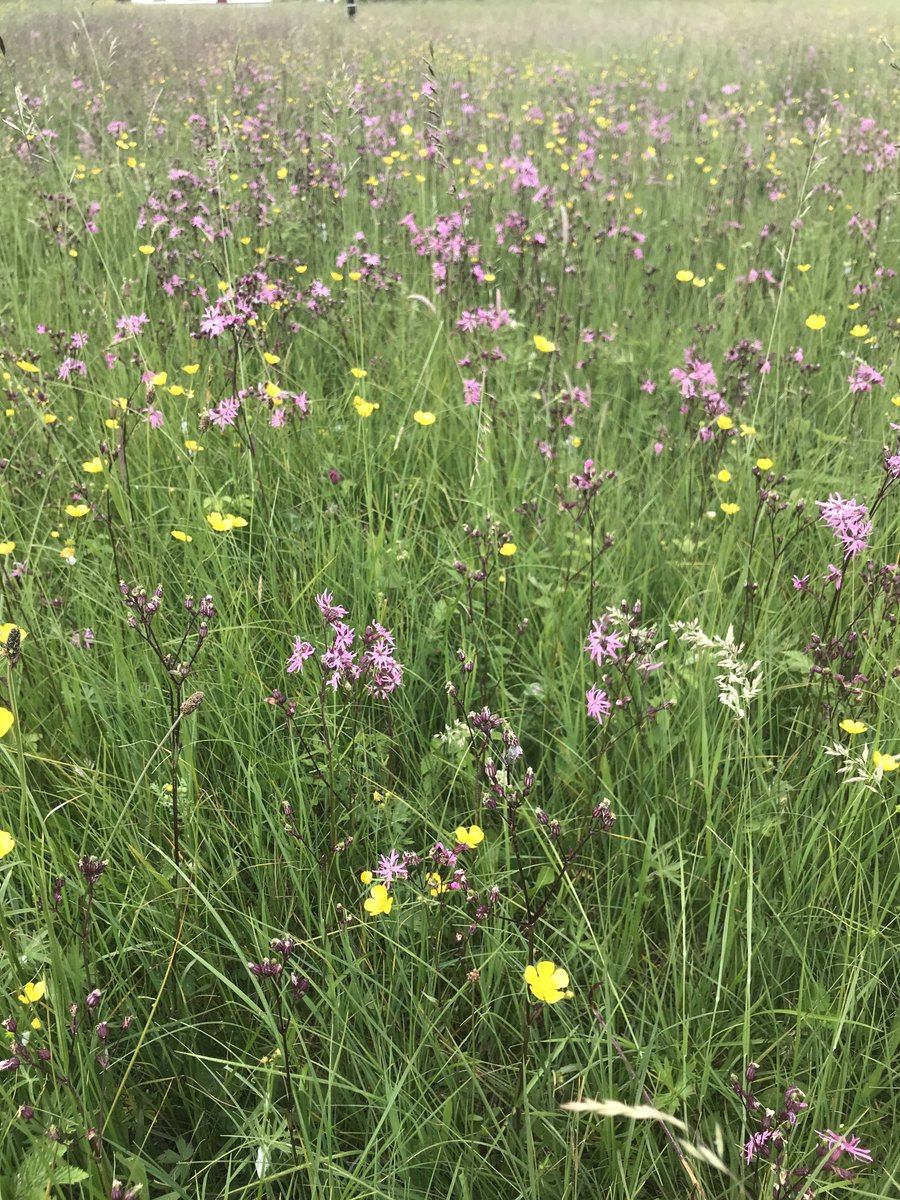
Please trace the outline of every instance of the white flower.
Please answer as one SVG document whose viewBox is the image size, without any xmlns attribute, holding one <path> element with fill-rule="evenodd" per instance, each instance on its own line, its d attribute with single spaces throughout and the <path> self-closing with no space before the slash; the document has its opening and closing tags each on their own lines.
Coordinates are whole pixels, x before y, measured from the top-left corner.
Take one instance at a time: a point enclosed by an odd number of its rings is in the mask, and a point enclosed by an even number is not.
<svg viewBox="0 0 900 1200">
<path fill-rule="evenodd" d="M 711 651 L 723 673 L 715 677 L 719 688 L 719 701 L 735 714 L 736 719 L 746 718 L 748 705 L 760 694 L 762 682 L 761 663 L 758 659 L 751 664 L 744 663 L 740 657 L 744 649 L 743 644 L 735 644 L 733 627 L 729 626 L 725 637 L 710 637 L 701 629 L 698 619 L 687 622 L 674 622 L 673 627 L 678 633 L 679 639 L 697 649 Z"/>
</svg>

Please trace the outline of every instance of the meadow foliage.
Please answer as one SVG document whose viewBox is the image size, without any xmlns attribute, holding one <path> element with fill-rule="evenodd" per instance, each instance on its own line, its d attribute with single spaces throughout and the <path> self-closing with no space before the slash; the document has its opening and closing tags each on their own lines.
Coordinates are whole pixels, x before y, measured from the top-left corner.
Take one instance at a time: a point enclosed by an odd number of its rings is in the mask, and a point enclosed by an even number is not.
<svg viewBox="0 0 900 1200">
<path fill-rule="evenodd" d="M 352 25 L 333 7 L 289 3 L 264 10 L 0 7 L 0 859 L 1 1197 L 178 1200 L 246 1196 L 408 1200 L 578 1197 L 800 1200 L 828 1194 L 896 1195 L 900 872 L 898 695 L 900 396 L 896 218 L 900 82 L 889 21 L 879 10 L 827 24 L 813 8 L 655 6 L 481 5 L 367 4 Z"/>
</svg>

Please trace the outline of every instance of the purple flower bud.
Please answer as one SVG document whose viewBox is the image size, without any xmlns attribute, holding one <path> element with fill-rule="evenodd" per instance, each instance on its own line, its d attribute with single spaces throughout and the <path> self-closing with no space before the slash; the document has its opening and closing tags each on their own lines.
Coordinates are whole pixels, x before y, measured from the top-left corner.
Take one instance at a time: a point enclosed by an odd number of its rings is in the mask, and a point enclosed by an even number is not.
<svg viewBox="0 0 900 1200">
<path fill-rule="evenodd" d="M 605 831 L 609 832 L 617 819 L 609 804 L 608 800 L 602 800 L 592 811 L 592 820 L 600 824 Z"/>
<path fill-rule="evenodd" d="M 96 1034 L 101 1041 L 105 1041 L 108 1037 L 109 1030 L 108 1023 L 102 1020 L 96 1027 Z"/>
<path fill-rule="evenodd" d="M 247 966 L 251 973 L 260 978 L 276 977 L 282 972 L 283 968 L 282 964 L 268 958 L 264 958 L 261 963 L 248 962 Z"/>
<path fill-rule="evenodd" d="M 94 988 L 86 997 L 85 1002 L 86 1006 L 90 1009 L 98 1007 L 103 994 L 101 989 Z"/>
<path fill-rule="evenodd" d="M 85 878 L 89 886 L 93 885 L 100 876 L 104 873 L 108 866 L 108 860 L 101 860 L 97 857 L 93 855 L 82 857 L 78 863 L 78 869 Z"/>
<path fill-rule="evenodd" d="M 299 1002 L 309 989 L 310 983 L 308 978 L 299 976 L 295 973 L 291 973 L 290 978 L 290 983 L 292 998 L 295 1002 Z"/>
<path fill-rule="evenodd" d="M 23 1120 L 33 1120 L 35 1113 L 35 1111 L 30 1105 L 24 1104 L 19 1107 L 18 1114 L 19 1118 Z"/>
</svg>

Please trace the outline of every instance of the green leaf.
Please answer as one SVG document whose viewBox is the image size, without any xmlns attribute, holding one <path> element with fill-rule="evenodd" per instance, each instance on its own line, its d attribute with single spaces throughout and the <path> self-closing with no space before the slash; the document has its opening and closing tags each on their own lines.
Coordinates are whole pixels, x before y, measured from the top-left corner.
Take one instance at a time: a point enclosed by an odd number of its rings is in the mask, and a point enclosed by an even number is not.
<svg viewBox="0 0 900 1200">
<path fill-rule="evenodd" d="M 51 1186 L 73 1186 L 87 1179 L 89 1173 L 80 1168 L 60 1161 L 66 1155 L 66 1147 L 58 1143 L 46 1141 L 34 1142 L 17 1174 L 16 1181 L 15 1200 L 46 1200 Z"/>
</svg>

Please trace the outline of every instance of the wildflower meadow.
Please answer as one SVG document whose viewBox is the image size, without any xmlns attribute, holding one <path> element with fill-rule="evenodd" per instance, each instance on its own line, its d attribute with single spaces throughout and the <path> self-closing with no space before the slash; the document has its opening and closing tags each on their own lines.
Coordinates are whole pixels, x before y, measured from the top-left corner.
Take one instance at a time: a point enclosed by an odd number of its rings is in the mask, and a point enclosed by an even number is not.
<svg viewBox="0 0 900 1200">
<path fill-rule="evenodd" d="M 899 369 L 900 23 L 895 6 L 755 3 L 367 0 L 351 22 L 342 6 L 285 0 L 254 9 L 4 0 L 0 19 L 0 1200 L 791 1200 L 900 1196 L 900 373 Z"/>
</svg>

